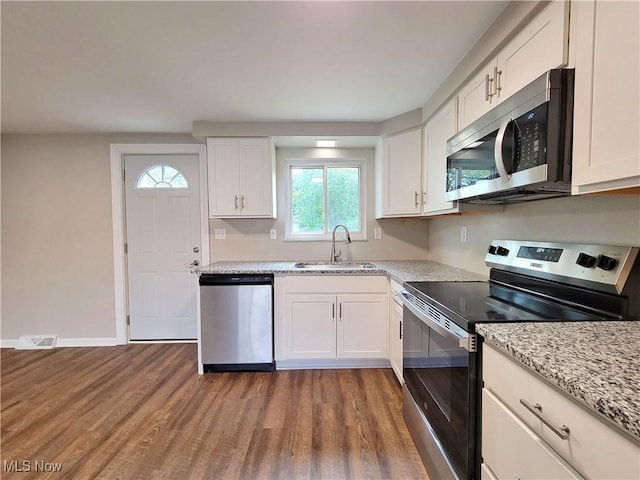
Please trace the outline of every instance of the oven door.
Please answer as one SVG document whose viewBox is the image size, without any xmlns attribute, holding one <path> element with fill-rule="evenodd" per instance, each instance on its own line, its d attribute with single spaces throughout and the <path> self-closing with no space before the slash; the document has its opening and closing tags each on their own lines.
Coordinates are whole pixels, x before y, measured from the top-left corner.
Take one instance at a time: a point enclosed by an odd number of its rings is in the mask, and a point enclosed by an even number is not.
<svg viewBox="0 0 640 480">
<path fill-rule="evenodd" d="M 475 458 L 476 355 L 475 350 L 475 335 L 471 335 L 419 300 L 407 291 L 403 291 L 403 378 L 410 398 L 404 401 L 410 405 L 403 405 L 407 424 L 430 475 L 435 477 L 467 479 L 476 477 Z"/>
</svg>

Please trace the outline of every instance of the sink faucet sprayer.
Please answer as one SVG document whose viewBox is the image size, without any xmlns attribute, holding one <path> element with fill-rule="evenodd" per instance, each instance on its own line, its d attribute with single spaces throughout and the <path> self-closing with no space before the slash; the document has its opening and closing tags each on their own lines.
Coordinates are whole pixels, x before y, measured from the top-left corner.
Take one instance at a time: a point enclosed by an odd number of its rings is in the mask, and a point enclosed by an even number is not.
<svg viewBox="0 0 640 480">
<path fill-rule="evenodd" d="M 341 250 L 336 255 L 335 247 L 335 243 L 336 239 L 335 238 L 336 231 L 340 226 L 345 230 L 346 234 L 346 243 L 349 244 L 351 243 L 350 233 L 346 226 L 342 224 L 337 224 L 334 228 L 332 234 L 332 244 L 330 261 L 337 262 L 341 255 Z"/>
</svg>

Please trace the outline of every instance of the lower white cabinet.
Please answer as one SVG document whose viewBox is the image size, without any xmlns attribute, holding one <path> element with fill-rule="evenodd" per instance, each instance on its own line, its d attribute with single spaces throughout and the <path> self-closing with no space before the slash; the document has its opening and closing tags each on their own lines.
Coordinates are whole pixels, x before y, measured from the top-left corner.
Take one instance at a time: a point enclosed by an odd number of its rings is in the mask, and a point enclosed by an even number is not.
<svg viewBox="0 0 640 480">
<path fill-rule="evenodd" d="M 387 299 L 385 294 L 343 294 L 339 295 L 325 294 L 288 294 L 286 299 L 288 335 L 287 342 L 289 358 L 387 358 L 386 337 L 386 319 Z"/>
<path fill-rule="evenodd" d="M 503 403 L 487 389 L 483 389 L 482 396 L 483 408 L 482 453 L 485 470 L 491 473 L 496 479 L 579 479 L 583 478 L 565 461 L 557 454 L 534 432 L 529 428 Z"/>
<path fill-rule="evenodd" d="M 519 478 L 563 478 L 640 479 L 640 446 L 595 414 L 519 363 L 485 343 L 483 356 L 482 455 L 484 465 L 483 472 L 490 472 L 496 479 Z"/>
<path fill-rule="evenodd" d="M 340 366 L 339 363 L 294 363 L 298 360 L 377 359 L 371 366 L 382 366 L 381 361 L 388 364 L 388 280 L 384 277 L 312 276 L 307 277 L 291 276 L 284 283 L 284 292 L 280 292 L 280 299 L 276 298 L 276 306 L 280 305 L 276 312 L 276 332 L 281 338 L 276 340 L 277 349 L 276 356 L 277 364 L 290 368 L 303 367 Z"/>
<path fill-rule="evenodd" d="M 402 385 L 403 373 L 403 306 L 400 297 L 400 293 L 402 289 L 402 285 L 390 279 L 389 323 L 389 358 L 391 366 L 399 381 Z"/>
</svg>

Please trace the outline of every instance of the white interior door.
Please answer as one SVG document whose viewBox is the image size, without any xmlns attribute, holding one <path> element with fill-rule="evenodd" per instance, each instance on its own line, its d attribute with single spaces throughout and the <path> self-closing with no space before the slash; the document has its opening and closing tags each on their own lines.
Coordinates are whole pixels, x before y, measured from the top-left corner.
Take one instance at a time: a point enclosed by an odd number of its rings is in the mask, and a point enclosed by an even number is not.
<svg viewBox="0 0 640 480">
<path fill-rule="evenodd" d="M 164 340 L 197 339 L 197 276 L 190 273 L 192 262 L 201 262 L 200 237 L 199 163 L 197 155 L 124 155 L 128 293 L 131 340 Z"/>
</svg>

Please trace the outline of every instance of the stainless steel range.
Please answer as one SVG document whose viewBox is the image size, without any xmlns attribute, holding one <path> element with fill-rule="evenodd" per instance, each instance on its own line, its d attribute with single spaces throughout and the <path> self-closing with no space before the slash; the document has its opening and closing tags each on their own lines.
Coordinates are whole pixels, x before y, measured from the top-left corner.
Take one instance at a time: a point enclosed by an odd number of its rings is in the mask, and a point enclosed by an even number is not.
<svg viewBox="0 0 640 480">
<path fill-rule="evenodd" d="M 404 306 L 403 367 L 403 410 L 405 420 L 431 478 L 480 479 L 480 408 L 482 344 L 475 333 L 475 324 L 503 322 L 640 320 L 640 259 L 638 247 L 551 243 L 507 240 L 494 240 L 489 247 L 485 262 L 491 268 L 489 282 L 407 282 L 401 294 Z"/>
</svg>

